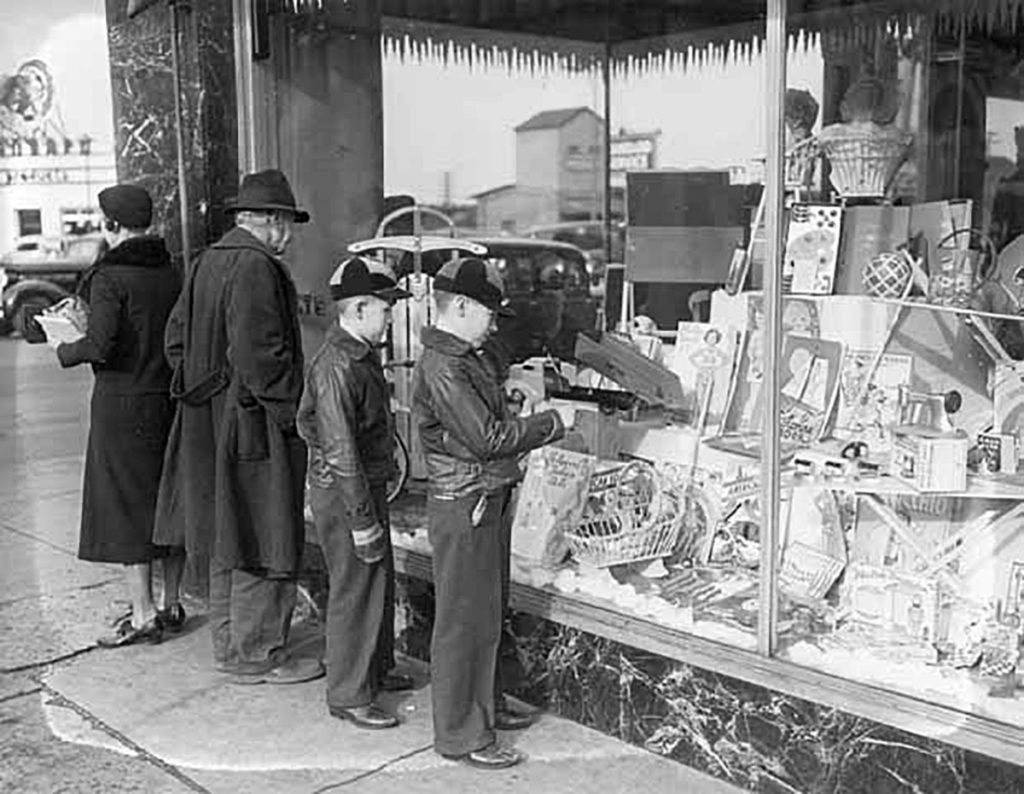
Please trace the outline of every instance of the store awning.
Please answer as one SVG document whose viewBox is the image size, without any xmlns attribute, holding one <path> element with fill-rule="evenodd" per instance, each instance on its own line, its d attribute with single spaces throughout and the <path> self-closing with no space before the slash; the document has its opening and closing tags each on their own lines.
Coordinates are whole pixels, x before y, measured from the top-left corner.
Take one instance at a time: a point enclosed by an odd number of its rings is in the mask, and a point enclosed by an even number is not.
<svg viewBox="0 0 1024 794">
<path fill-rule="evenodd" d="M 559 0 L 439 0 L 426 4 L 415 0 L 383 0 L 385 46 L 389 52 L 404 58 L 434 58 L 526 70 L 557 68 L 582 71 L 600 68 L 607 51 L 614 71 L 635 72 L 748 59 L 761 50 L 764 37 L 765 0 Z M 790 3 L 790 42 L 793 47 L 805 46 L 824 34 L 837 47 L 869 41 L 882 31 L 910 31 L 921 21 L 952 32 L 963 22 L 975 31 L 1015 30 L 1022 19 L 1024 0 L 796 0 Z"/>
<path fill-rule="evenodd" d="M 514 70 L 594 70 L 602 68 L 607 55 L 614 70 L 632 72 L 748 59 L 761 50 L 764 36 L 765 0 L 264 0 L 256 5 L 260 14 L 282 13 L 303 19 L 303 23 L 351 30 L 353 21 L 371 15 L 378 4 L 382 15 L 385 51 L 402 58 L 433 59 L 479 65 L 499 65 Z M 791 46 L 801 46 L 825 34 L 838 46 L 872 40 L 881 31 L 908 31 L 922 21 L 952 32 L 963 22 L 968 29 L 988 33 L 1017 30 L 1024 16 L 1024 0 L 791 0 L 789 24 Z M 134 16 L 160 0 L 128 0 L 129 16 Z"/>
</svg>

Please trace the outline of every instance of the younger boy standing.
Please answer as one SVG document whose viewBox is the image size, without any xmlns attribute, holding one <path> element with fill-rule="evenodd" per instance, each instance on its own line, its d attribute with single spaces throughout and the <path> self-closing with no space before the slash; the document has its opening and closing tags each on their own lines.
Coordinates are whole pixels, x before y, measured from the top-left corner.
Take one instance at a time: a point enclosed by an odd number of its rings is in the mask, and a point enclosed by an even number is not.
<svg viewBox="0 0 1024 794">
<path fill-rule="evenodd" d="M 353 257 L 339 265 L 329 281 L 330 295 L 337 305 L 338 319 L 310 364 L 297 417 L 298 430 L 310 448 L 310 501 L 317 531 L 328 568 L 329 589 L 326 625 L 327 704 L 331 714 L 368 730 L 395 727 L 400 722 L 374 702 L 379 691 L 412 688 L 411 678 L 388 673 L 394 662 L 394 567 L 385 487 L 394 470 L 394 428 L 389 391 L 377 350 L 390 324 L 392 305 L 410 294 L 398 288 L 392 271 L 385 265 L 369 258 Z"/>
</svg>

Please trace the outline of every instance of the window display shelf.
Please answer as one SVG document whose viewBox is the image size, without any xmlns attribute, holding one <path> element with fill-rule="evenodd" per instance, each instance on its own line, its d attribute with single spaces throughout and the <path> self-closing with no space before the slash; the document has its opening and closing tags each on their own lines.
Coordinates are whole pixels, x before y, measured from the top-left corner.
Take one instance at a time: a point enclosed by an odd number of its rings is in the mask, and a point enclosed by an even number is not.
<svg viewBox="0 0 1024 794">
<path fill-rule="evenodd" d="M 853 493 L 860 495 L 873 494 L 930 498 L 987 499 L 1021 501 L 1024 490 L 1024 478 L 1020 475 L 988 476 L 968 475 L 968 488 L 962 491 L 922 492 L 900 480 L 889 476 L 865 477 L 858 479 L 813 477 L 789 472 L 783 476 L 783 488 L 804 487 L 827 488 L 831 490 Z"/>
<path fill-rule="evenodd" d="M 564 594 L 551 588 L 512 581 L 511 602 L 514 609 L 655 654 L 799 698 L 811 700 L 865 718 L 939 740 L 1016 764 L 1024 764 L 1024 728 L 1011 712 L 1011 704 L 994 720 L 991 712 L 983 716 L 973 711 L 967 701 L 959 708 L 899 692 L 839 676 L 850 674 L 836 662 L 833 674 L 780 658 L 764 657 L 758 652 L 622 613 L 622 607 L 597 597 L 579 593 Z M 394 550 L 396 569 L 405 575 L 428 582 L 433 580 L 430 553 L 397 545 Z"/>
</svg>

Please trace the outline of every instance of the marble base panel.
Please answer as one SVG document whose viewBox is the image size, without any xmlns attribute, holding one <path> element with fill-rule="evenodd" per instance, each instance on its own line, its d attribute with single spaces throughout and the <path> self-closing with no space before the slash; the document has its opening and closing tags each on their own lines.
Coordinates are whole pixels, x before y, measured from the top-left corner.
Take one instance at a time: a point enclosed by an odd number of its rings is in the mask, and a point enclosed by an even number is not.
<svg viewBox="0 0 1024 794">
<path fill-rule="evenodd" d="M 1009 794 L 1024 791 L 1024 769 L 832 709 L 655 655 L 529 615 L 516 613 L 511 620 L 525 674 L 514 694 L 552 712 L 752 790 L 769 794 L 877 794 L 921 792 L 949 794 Z M 428 661 L 433 610 L 433 586 L 416 578 L 399 578 L 399 644 L 404 653 Z"/>
</svg>

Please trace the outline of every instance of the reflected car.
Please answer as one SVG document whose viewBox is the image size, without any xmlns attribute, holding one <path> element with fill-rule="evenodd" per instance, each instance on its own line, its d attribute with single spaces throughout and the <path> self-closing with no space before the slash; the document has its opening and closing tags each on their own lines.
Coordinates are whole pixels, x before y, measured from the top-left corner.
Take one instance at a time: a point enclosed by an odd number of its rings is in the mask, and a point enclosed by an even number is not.
<svg viewBox="0 0 1024 794">
<path fill-rule="evenodd" d="M 13 329 L 30 341 L 41 341 L 41 330 L 34 320 L 35 315 L 73 293 L 77 288 L 83 274 L 99 257 L 105 244 L 102 235 L 84 235 L 59 238 L 37 237 L 21 238 L 14 249 L 0 257 L 0 267 L 6 275 L 7 282 L 3 289 L 0 304 L 0 333 L 10 333 Z"/>
<path fill-rule="evenodd" d="M 532 357 L 548 355 L 572 361 L 577 333 L 595 331 L 600 320 L 601 300 L 592 294 L 585 254 L 577 247 L 567 243 L 501 236 L 497 237 L 470 237 L 468 241 L 484 246 L 488 252 L 481 257 L 493 263 L 503 277 L 507 296 L 516 317 L 499 318 L 495 342 L 510 363 L 520 362 Z M 442 249 L 422 254 L 422 271 L 432 277 L 453 252 Z M 396 275 L 401 278 L 413 269 L 413 257 L 405 253 L 395 265 Z"/>
<path fill-rule="evenodd" d="M 559 242 L 565 242 L 576 246 L 584 252 L 593 285 L 597 286 L 603 281 L 607 255 L 605 243 L 606 231 L 604 221 L 583 221 L 567 222 L 531 227 L 526 233 L 526 237 Z M 625 236 L 626 222 L 612 221 L 611 262 L 624 262 Z"/>
</svg>

